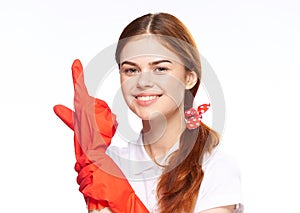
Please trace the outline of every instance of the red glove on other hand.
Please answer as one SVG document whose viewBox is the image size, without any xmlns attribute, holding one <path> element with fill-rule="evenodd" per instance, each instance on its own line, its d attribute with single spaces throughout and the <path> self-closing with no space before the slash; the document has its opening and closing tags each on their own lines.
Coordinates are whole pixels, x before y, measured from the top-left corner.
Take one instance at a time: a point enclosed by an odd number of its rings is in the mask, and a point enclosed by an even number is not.
<svg viewBox="0 0 300 213">
<path fill-rule="evenodd" d="M 117 124 L 115 116 L 110 110 L 105 102 L 94 98 L 88 95 L 88 92 L 84 83 L 83 70 L 80 60 L 74 60 L 72 67 L 72 74 L 75 93 L 74 98 L 74 104 L 75 112 L 62 105 L 55 105 L 54 110 L 58 117 L 68 126 L 74 130 L 74 143 L 76 160 L 75 169 L 79 174 L 77 180 L 80 186 L 80 190 L 86 199 L 89 210 L 97 209 L 101 209 L 108 206 L 115 212 L 149 212 L 135 194 L 127 180 L 118 167 L 105 153 L 105 151 L 115 133 Z"/>
<path fill-rule="evenodd" d="M 79 190 L 87 197 L 91 197 L 96 200 L 108 203 L 109 208 L 115 213 L 150 213 L 144 205 L 136 195 L 123 173 L 115 163 L 109 156 L 104 153 L 94 152 L 89 154 L 89 156 L 94 154 L 96 162 L 90 164 L 82 168 L 80 164 L 86 164 L 85 159 L 79 160 L 75 167 L 79 174 L 77 178 L 77 181 L 80 186 Z"/>
</svg>

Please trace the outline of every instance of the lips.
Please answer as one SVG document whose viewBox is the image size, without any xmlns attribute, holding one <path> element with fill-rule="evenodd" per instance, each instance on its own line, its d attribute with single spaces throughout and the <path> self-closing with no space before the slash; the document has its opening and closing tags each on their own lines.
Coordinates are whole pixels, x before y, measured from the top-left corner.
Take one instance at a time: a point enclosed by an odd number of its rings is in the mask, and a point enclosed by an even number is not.
<svg viewBox="0 0 300 213">
<path fill-rule="evenodd" d="M 138 104 L 142 106 L 147 106 L 157 101 L 162 95 L 160 94 L 140 94 L 136 96 L 135 95 L 135 99 Z"/>
</svg>

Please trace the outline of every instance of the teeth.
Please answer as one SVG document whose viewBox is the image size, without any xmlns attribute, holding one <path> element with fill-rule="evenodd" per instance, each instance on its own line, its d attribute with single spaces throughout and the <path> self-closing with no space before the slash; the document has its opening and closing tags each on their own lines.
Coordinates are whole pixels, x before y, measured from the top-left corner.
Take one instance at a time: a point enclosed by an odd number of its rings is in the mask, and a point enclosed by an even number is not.
<svg viewBox="0 0 300 213">
<path fill-rule="evenodd" d="M 153 100 L 159 97 L 160 96 L 138 96 L 137 99 L 142 101 L 146 101 Z"/>
</svg>

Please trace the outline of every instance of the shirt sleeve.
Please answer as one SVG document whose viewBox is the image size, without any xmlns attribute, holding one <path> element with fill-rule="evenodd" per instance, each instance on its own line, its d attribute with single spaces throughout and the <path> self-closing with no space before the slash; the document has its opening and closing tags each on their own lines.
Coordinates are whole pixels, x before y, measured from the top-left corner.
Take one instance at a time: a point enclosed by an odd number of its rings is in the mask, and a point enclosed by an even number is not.
<svg viewBox="0 0 300 213">
<path fill-rule="evenodd" d="M 207 161 L 205 166 L 204 173 L 204 177 L 202 183 L 200 187 L 199 194 L 197 199 L 195 211 L 196 213 L 213 208 L 230 205 L 235 205 L 240 208 L 239 212 L 241 212 L 242 204 L 242 195 L 241 178 L 241 174 L 240 169 L 235 159 L 223 153 L 219 150 L 213 154 Z M 234 212 L 238 212 L 237 210 Z"/>
</svg>

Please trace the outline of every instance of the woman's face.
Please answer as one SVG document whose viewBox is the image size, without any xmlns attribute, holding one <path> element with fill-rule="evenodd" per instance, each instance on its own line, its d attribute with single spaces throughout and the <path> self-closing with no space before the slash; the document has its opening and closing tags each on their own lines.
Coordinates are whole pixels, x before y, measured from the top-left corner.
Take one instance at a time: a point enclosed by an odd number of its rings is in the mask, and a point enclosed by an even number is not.
<svg viewBox="0 0 300 213">
<path fill-rule="evenodd" d="M 186 71 L 184 66 L 176 54 L 170 51 L 158 42 L 155 38 L 146 36 L 147 37 L 141 36 L 141 38 L 130 41 L 124 46 L 120 56 L 120 76 L 122 92 L 125 100 L 130 109 L 143 120 L 149 120 L 155 118 L 155 116 L 162 115 L 168 118 L 178 111 L 183 109 L 185 89 L 189 89 L 197 82 L 197 77 L 195 73 Z M 191 85 L 191 80 L 195 81 L 193 85 Z"/>
</svg>

